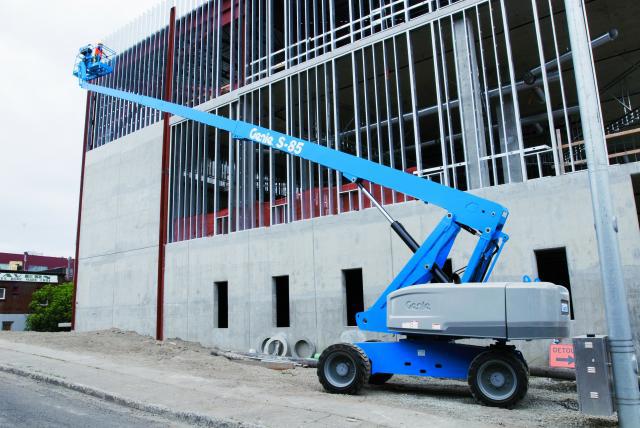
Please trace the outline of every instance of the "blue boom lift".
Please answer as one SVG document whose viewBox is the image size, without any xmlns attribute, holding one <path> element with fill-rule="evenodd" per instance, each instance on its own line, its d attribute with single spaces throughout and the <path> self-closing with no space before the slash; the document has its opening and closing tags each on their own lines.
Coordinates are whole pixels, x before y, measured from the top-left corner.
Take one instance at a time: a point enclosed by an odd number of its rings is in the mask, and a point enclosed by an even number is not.
<svg viewBox="0 0 640 428">
<path fill-rule="evenodd" d="M 509 214 L 506 208 L 494 202 L 365 159 L 242 121 L 230 119 L 151 97 L 96 85 L 90 81 L 113 71 L 114 53 L 97 61 L 90 55 L 91 47 L 82 47 L 73 72 L 83 89 L 142 105 L 230 132 L 234 139 L 254 142 L 341 172 L 345 178 L 357 184 L 363 193 L 390 223 L 392 229 L 414 254 L 372 307 L 356 316 L 357 325 L 362 330 L 395 335 L 395 341 L 371 341 L 353 344 L 341 343 L 329 346 L 320 356 L 317 373 L 324 390 L 333 393 L 356 394 L 366 383 L 382 384 L 396 374 L 467 380 L 475 400 L 490 406 L 511 407 L 525 396 L 528 385 L 528 366 L 522 355 L 509 341 L 567 337 L 569 332 L 569 294 L 563 286 L 538 282 L 488 283 L 491 272 L 508 237 L 502 230 Z M 423 243 L 419 244 L 398 221 L 394 220 L 362 184 L 365 180 L 444 208 L 447 213 Z M 442 269 L 460 231 L 474 235 L 477 242 L 462 276 L 449 277 Z M 489 339 L 493 344 L 486 346 L 462 344 L 455 341 L 465 338 Z"/>
</svg>

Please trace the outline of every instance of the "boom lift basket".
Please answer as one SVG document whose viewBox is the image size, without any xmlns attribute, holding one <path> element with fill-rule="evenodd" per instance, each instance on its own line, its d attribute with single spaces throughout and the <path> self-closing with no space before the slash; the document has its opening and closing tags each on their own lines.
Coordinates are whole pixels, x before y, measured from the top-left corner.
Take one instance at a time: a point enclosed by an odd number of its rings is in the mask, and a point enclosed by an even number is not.
<svg viewBox="0 0 640 428">
<path fill-rule="evenodd" d="M 102 45 L 103 54 L 98 58 L 94 54 L 96 46 L 89 44 L 80 48 L 74 64 L 73 75 L 84 81 L 90 81 L 109 74 L 113 72 L 116 61 L 116 52 L 105 45 Z"/>
</svg>

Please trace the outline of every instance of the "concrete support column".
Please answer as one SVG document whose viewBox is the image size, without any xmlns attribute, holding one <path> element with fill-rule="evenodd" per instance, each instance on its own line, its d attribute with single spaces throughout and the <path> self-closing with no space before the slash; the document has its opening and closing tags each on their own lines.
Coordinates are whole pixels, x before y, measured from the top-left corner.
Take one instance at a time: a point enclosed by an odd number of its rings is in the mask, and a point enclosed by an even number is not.
<svg viewBox="0 0 640 428">
<path fill-rule="evenodd" d="M 503 109 L 497 108 L 496 116 L 498 121 L 499 138 L 501 149 L 507 152 L 519 151 L 518 131 L 516 117 L 513 103 L 510 98 L 505 98 L 503 104 Z M 504 157 L 502 161 L 502 168 L 504 179 L 504 183 L 523 182 L 522 165 L 520 159 L 521 154 L 512 154 Z M 504 112 L 504 117 L 501 113 Z"/>
<path fill-rule="evenodd" d="M 463 16 L 455 19 L 453 27 L 455 42 L 454 46 L 456 53 L 455 57 L 458 80 L 458 93 L 463 124 L 462 125 L 463 143 L 465 147 L 467 167 L 467 182 L 469 190 L 490 185 L 489 174 L 486 162 L 480 162 L 478 158 L 486 156 L 485 122 L 483 112 L 483 103 L 476 52 L 475 47 L 473 25 Z"/>
</svg>

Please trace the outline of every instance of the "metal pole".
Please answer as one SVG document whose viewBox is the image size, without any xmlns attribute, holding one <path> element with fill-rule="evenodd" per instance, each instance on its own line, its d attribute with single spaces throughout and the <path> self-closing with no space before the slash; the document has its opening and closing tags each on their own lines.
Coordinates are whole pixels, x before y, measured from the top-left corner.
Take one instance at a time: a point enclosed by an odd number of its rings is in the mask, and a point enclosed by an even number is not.
<svg viewBox="0 0 640 428">
<path fill-rule="evenodd" d="M 156 340 L 164 340 L 164 303 L 165 269 L 165 246 L 168 241 L 168 228 L 167 223 L 169 202 L 168 198 L 169 194 L 169 178 L 170 146 L 171 141 L 170 136 L 170 113 L 163 113 L 162 169 L 161 167 L 160 211 L 158 244 L 158 261 L 156 323 Z M 165 66 L 165 77 L 164 98 L 167 102 L 172 99 L 173 65 L 176 12 L 175 7 L 170 8 L 167 56 Z"/>
<path fill-rule="evenodd" d="M 75 256 L 73 274 L 73 286 L 72 311 L 71 330 L 76 330 L 76 324 L 77 298 L 78 284 L 78 277 L 79 259 L 80 255 L 79 250 L 81 227 L 82 208 L 84 183 L 86 154 L 88 146 L 90 131 L 90 118 L 93 113 L 92 110 L 93 105 L 91 92 L 87 91 L 84 135 L 82 149 L 81 174 L 80 182 L 77 223 L 75 249 Z"/>
<path fill-rule="evenodd" d="M 578 93 L 591 192 L 603 287 L 615 386 L 615 392 L 619 424 L 623 427 L 640 427 L 640 393 L 637 382 L 638 367 L 635 355 L 624 283 L 617 238 L 617 222 L 613 211 L 609 185 L 607 152 L 594 66 L 589 38 L 585 8 L 583 0 L 565 0 L 568 28 L 573 54 L 573 60 Z"/>
</svg>

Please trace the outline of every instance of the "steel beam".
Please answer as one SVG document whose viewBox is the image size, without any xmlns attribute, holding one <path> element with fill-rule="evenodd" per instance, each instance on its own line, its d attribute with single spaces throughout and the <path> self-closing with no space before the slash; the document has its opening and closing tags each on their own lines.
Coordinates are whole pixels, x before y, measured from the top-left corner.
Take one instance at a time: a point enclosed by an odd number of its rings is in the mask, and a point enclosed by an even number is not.
<svg viewBox="0 0 640 428">
<path fill-rule="evenodd" d="M 165 263 L 165 246 L 167 242 L 167 231 L 169 176 L 170 144 L 170 113 L 163 113 L 163 120 L 162 162 L 161 177 L 160 214 L 158 245 L 158 264 L 157 287 L 156 332 L 156 340 L 163 340 L 164 336 L 163 324 L 164 320 L 164 285 Z M 170 11 L 169 35 L 165 76 L 166 74 L 164 97 L 165 101 L 171 101 L 172 95 L 173 68 L 175 27 L 175 17 L 176 11 L 174 6 Z"/>
<path fill-rule="evenodd" d="M 92 94 L 88 90 L 86 100 L 85 125 L 82 149 L 81 171 L 78 208 L 76 235 L 75 256 L 74 264 L 73 281 L 72 315 L 71 326 L 71 330 L 75 330 L 76 312 L 77 300 L 78 278 L 79 254 L 79 250 L 81 227 L 82 208 L 84 183 L 85 162 L 88 142 L 91 112 L 91 98 Z"/>
</svg>

